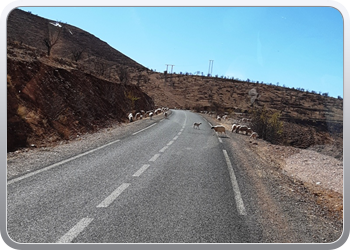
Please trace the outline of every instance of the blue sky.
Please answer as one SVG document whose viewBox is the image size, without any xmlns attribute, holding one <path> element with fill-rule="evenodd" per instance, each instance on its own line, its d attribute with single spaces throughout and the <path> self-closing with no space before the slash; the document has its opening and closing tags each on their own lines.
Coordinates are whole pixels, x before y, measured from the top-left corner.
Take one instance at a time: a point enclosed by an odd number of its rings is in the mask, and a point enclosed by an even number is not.
<svg viewBox="0 0 350 250">
<path fill-rule="evenodd" d="M 341 13 L 332 7 L 27 7 L 21 9 L 29 11 L 42 17 L 76 26 L 94 35 L 122 53 L 148 68 L 162 72 L 167 68 L 166 64 L 174 65 L 172 71 L 177 73 L 184 72 L 194 73 L 198 71 L 208 75 L 209 65 L 209 60 L 213 60 L 212 74 L 216 75 L 275 84 L 329 94 L 334 97 L 343 96 L 343 21 Z"/>
</svg>

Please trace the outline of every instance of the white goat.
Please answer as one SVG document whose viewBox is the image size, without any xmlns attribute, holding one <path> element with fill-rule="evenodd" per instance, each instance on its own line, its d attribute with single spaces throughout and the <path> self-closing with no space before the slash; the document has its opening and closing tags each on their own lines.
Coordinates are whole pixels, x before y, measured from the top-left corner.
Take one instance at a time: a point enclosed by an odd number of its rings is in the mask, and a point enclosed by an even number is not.
<svg viewBox="0 0 350 250">
<path fill-rule="evenodd" d="M 141 119 L 140 116 L 141 118 L 141 113 L 139 112 L 135 114 L 135 120 L 140 119 Z"/>
<path fill-rule="evenodd" d="M 252 138 L 256 140 L 258 136 L 259 135 L 255 132 L 253 132 L 250 136 L 250 138 Z"/>
<path fill-rule="evenodd" d="M 250 133 L 251 135 L 253 132 L 254 131 L 250 128 L 249 127 L 246 131 L 246 134 Z"/>
<path fill-rule="evenodd" d="M 129 122 L 132 122 L 133 120 L 133 116 L 131 112 L 128 116 Z"/>
<path fill-rule="evenodd" d="M 154 115 L 158 115 L 158 114 L 162 113 L 162 109 L 160 108 L 159 108 L 154 111 Z"/>
<path fill-rule="evenodd" d="M 232 127 L 231 132 L 232 132 L 240 125 L 234 124 L 233 124 Z"/>
<path fill-rule="evenodd" d="M 144 115 L 145 117 L 149 117 L 150 115 L 151 112 L 152 114 L 152 110 L 147 111 Z"/>
<path fill-rule="evenodd" d="M 247 134 L 248 127 L 244 125 L 241 126 L 240 126 L 236 129 L 236 133 L 242 132 L 246 132 L 244 133 Z"/>
</svg>

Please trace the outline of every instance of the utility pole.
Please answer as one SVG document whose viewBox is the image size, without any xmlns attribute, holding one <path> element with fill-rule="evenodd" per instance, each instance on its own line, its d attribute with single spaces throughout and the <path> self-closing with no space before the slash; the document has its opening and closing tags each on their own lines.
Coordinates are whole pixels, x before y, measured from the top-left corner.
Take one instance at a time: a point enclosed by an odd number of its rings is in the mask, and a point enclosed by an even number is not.
<svg viewBox="0 0 350 250">
<path fill-rule="evenodd" d="M 168 66 L 171 66 L 171 70 L 170 74 L 172 74 L 173 70 L 173 66 L 174 66 L 176 65 L 166 64 L 167 68 L 166 70 L 168 73 Z"/>
<path fill-rule="evenodd" d="M 212 76 L 213 64 L 213 60 L 209 60 L 209 65 L 208 76 Z"/>
<path fill-rule="evenodd" d="M 172 79 L 171 81 L 172 76 L 169 77 L 167 73 L 168 73 L 168 67 L 171 66 L 171 70 L 170 74 L 172 74 L 173 70 L 173 66 L 174 66 L 176 65 L 166 64 L 167 67 L 165 72 L 164 73 L 164 85 L 166 85 L 168 77 L 169 79 L 170 77 L 170 81 L 172 84 Z"/>
</svg>

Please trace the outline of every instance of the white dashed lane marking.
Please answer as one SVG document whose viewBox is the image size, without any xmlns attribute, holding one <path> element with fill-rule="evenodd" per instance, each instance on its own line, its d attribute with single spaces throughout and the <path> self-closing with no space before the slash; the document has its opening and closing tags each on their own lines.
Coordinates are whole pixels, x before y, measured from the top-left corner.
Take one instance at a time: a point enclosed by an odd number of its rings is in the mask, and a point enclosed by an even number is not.
<svg viewBox="0 0 350 250">
<path fill-rule="evenodd" d="M 148 161 L 152 161 L 153 162 L 157 160 L 157 159 L 160 155 L 161 154 L 156 154 Z"/>
<path fill-rule="evenodd" d="M 56 242 L 59 243 L 69 243 L 71 242 L 91 223 L 93 219 L 91 218 L 83 218 L 72 228 Z"/>
<path fill-rule="evenodd" d="M 151 165 L 148 164 L 146 164 L 142 166 L 133 176 L 138 177 Z"/>
<path fill-rule="evenodd" d="M 168 147 L 169 146 L 164 146 L 159 152 L 164 153 L 162 152 L 166 152 L 165 151 Z"/>
<path fill-rule="evenodd" d="M 96 207 L 107 207 L 122 193 L 125 189 L 129 187 L 130 183 L 124 183 L 121 185 L 114 191 L 103 201 Z"/>
</svg>

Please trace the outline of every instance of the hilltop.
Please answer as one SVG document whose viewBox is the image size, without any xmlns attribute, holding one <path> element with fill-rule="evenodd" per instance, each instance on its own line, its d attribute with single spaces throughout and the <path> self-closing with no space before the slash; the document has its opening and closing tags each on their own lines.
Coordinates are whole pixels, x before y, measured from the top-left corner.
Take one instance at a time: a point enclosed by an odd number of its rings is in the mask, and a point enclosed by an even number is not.
<svg viewBox="0 0 350 250">
<path fill-rule="evenodd" d="M 21 145 L 12 145 L 11 149 L 42 143 L 46 140 L 55 141 L 75 138 L 78 134 L 96 130 L 113 122 L 124 122 L 127 112 L 135 112 L 140 109 L 149 110 L 157 107 L 166 106 L 170 108 L 188 109 L 198 112 L 211 112 L 217 115 L 226 115 L 233 120 L 251 116 L 253 110 L 265 108 L 269 113 L 279 113 L 283 126 L 283 134 L 277 143 L 300 148 L 312 148 L 342 160 L 343 145 L 343 100 L 299 89 L 293 89 L 268 84 L 216 77 L 194 75 L 186 73 L 180 74 L 166 74 L 166 72 L 155 72 L 141 65 L 91 34 L 69 24 L 58 23 L 20 10 L 13 10 L 9 16 L 8 21 L 8 135 L 9 141 L 21 141 Z M 120 108 L 113 108 L 116 104 Z M 131 99 L 137 100 L 134 104 Z"/>
</svg>

